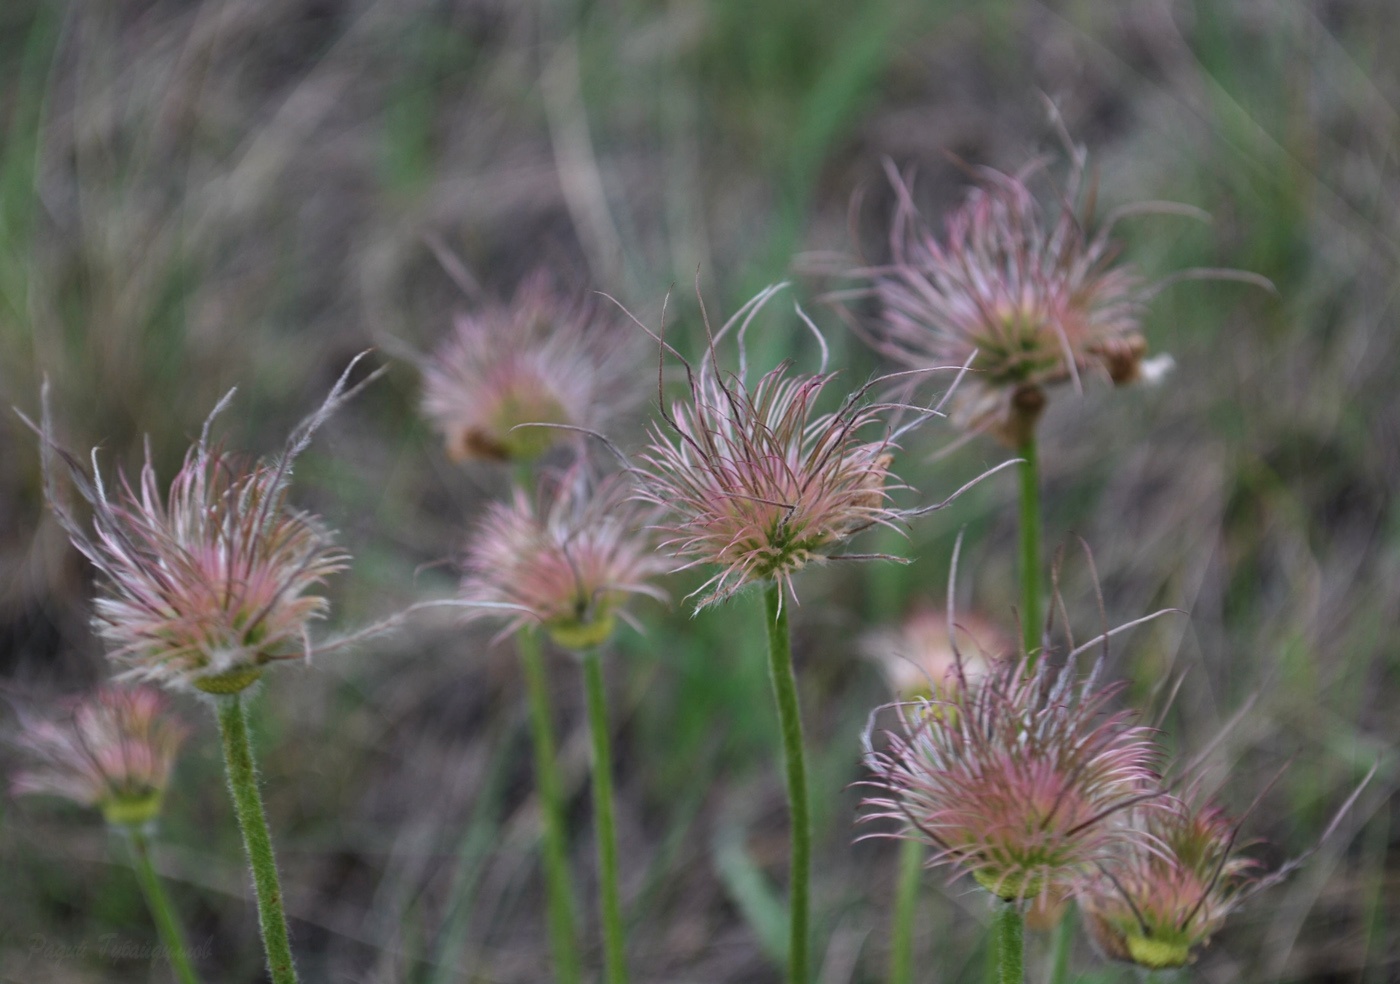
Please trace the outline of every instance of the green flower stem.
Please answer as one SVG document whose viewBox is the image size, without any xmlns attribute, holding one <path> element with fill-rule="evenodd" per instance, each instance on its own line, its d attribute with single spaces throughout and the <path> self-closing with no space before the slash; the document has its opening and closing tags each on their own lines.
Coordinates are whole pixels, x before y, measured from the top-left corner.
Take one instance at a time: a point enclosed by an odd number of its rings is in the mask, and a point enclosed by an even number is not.
<svg viewBox="0 0 1400 984">
<path fill-rule="evenodd" d="M 218 714 L 228 781 L 253 878 L 261 933 L 273 984 L 294 984 L 297 980 L 289 939 L 276 864 L 256 775 L 242 693 L 218 698 Z"/>
<path fill-rule="evenodd" d="M 776 700 L 784 751 L 791 820 L 790 935 L 788 978 L 791 984 L 807 984 L 810 855 L 811 851 L 811 827 L 799 700 L 792 662 L 787 613 L 780 583 L 770 581 L 765 590 L 770 674 Z"/>
<path fill-rule="evenodd" d="M 1020 568 L 1024 646 L 1029 664 L 1033 666 L 1041 644 L 1040 636 L 1043 622 L 1041 559 L 1041 522 L 1036 438 L 1033 429 L 1020 446 L 1019 455 L 1023 459 L 1017 470 L 1020 478 Z"/>
<path fill-rule="evenodd" d="M 543 816 L 543 859 L 546 880 L 548 923 L 558 984 L 579 984 L 581 973 L 578 953 L 574 897 L 567 861 L 567 843 L 562 805 L 562 782 L 559 775 L 546 676 L 538 635 L 529 629 L 516 633 L 517 646 L 525 673 L 533 739 L 537 788 Z"/>
<path fill-rule="evenodd" d="M 593 798 L 599 871 L 599 888 L 607 984 L 627 984 L 624 948 L 624 933 L 618 879 L 617 840 L 614 819 L 612 769 L 606 696 L 599 652 L 594 648 L 581 653 L 593 754 Z"/>
<path fill-rule="evenodd" d="M 998 984 L 1024 984 L 1024 926 L 1023 917 L 1018 904 L 997 900 L 993 926 L 993 936 L 997 945 L 999 964 Z"/>
<path fill-rule="evenodd" d="M 133 867 L 153 918 L 160 938 L 176 978 L 183 984 L 197 984 L 198 979 L 190 962 L 190 952 L 170 901 L 152 865 L 146 834 L 138 824 L 123 827 L 131 854 Z"/>
<path fill-rule="evenodd" d="M 1054 929 L 1051 942 L 1049 984 L 1064 984 L 1068 977 L 1069 961 L 1072 945 L 1075 911 L 1070 905 Z"/>
<path fill-rule="evenodd" d="M 925 853 L 925 845 L 911 838 L 901 841 L 889 979 L 891 984 L 913 984 L 913 939 Z"/>
</svg>

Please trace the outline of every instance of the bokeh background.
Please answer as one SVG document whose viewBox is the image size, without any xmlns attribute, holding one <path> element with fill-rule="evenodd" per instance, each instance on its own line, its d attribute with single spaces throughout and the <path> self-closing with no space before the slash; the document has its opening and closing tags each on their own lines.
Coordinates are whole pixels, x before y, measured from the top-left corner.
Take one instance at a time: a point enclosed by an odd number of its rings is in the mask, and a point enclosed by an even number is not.
<svg viewBox="0 0 1400 984">
<path fill-rule="evenodd" d="M 1240 912 L 1188 976 L 1206 981 L 1400 981 L 1400 834 L 1393 823 L 1400 643 L 1400 407 L 1396 288 L 1400 281 L 1400 6 L 1387 0 L 868 0 L 606 0 L 541 4 L 503 0 L 6 0 L 0 11 L 0 398 L 33 414 L 46 374 L 64 442 L 132 469 L 145 434 L 166 477 L 222 392 L 240 390 L 221 427 L 227 445 L 267 452 L 322 397 L 352 354 L 373 345 L 389 372 L 331 422 L 299 469 L 296 503 L 328 517 L 357 561 L 334 585 L 335 627 L 350 627 L 456 587 L 452 561 L 473 516 L 507 481 L 491 468 L 453 466 L 421 418 L 414 354 L 431 348 L 453 316 L 545 266 L 562 282 L 607 291 L 653 325 L 669 288 L 671 336 L 696 351 L 696 272 L 711 311 L 727 313 L 767 282 L 795 279 L 750 338 L 753 365 L 816 356 L 788 301 L 801 298 L 824 329 L 852 388 L 879 366 L 818 296 L 833 285 L 801 256 L 832 251 L 880 259 L 891 197 L 882 162 L 917 168 L 919 203 L 934 221 L 967 187 L 962 161 L 1015 170 L 1040 153 L 1062 175 L 1065 153 L 1045 114 L 1047 97 L 1091 155 L 1104 204 L 1165 198 L 1205 208 L 1213 222 L 1147 216 L 1122 226 L 1127 257 L 1151 277 L 1191 266 L 1231 266 L 1268 276 L 1278 295 L 1225 282 L 1174 286 L 1154 301 L 1145 334 L 1177 367 L 1159 386 L 1056 394 L 1042 444 L 1049 541 L 1090 544 L 1112 623 L 1168 605 L 1186 610 L 1116 642 L 1111 659 L 1135 703 L 1162 709 L 1167 681 L 1185 680 L 1162 720 L 1168 743 L 1188 753 L 1211 745 L 1209 780 L 1238 812 L 1286 765 L 1245 826 L 1266 865 L 1311 848 L 1334 810 L 1374 761 L 1379 775 L 1305 869 Z M 264 781 L 300 959 L 309 982 L 520 982 L 548 980 L 529 755 L 515 654 L 443 616 L 367 648 L 275 674 L 257 708 Z M 639 606 L 648 634 L 622 637 L 609 661 L 634 978 L 700 984 L 777 980 L 786 820 L 756 597 L 699 615 Z M 859 655 L 861 634 L 944 594 L 952 539 L 965 526 L 960 602 L 1014 625 L 1014 483 L 1007 474 L 915 525 L 908 541 L 871 535 L 865 546 L 913 557 L 912 565 L 829 566 L 804 573 L 794 635 L 817 793 L 817 929 L 822 984 L 882 980 L 896 849 L 885 840 L 854 843 L 860 730 L 887 690 L 878 669 Z M 137 887 L 95 816 L 48 801 L 0 804 L 0 981 L 167 981 Z M 90 574 L 43 511 L 33 434 L 0 414 L 0 723 L 108 673 L 89 629 Z M 195 724 L 164 820 L 160 860 L 212 982 L 259 981 L 261 955 L 210 715 L 193 700 L 179 708 Z M 923 904 L 917 942 L 925 981 L 981 980 L 981 896 L 933 874 Z M 593 898 L 586 741 L 575 667 L 552 656 L 580 891 Z M 936 421 L 906 442 L 907 505 L 936 500 L 1007 453 L 985 440 L 933 461 L 956 435 Z M 1087 565 L 1074 545 L 1064 565 L 1065 605 L 1081 634 L 1100 620 Z M 650 369 L 637 377 L 638 413 L 615 437 L 633 447 L 656 400 Z M 1079 943 L 1074 962 L 1087 982 L 1123 981 Z"/>
</svg>

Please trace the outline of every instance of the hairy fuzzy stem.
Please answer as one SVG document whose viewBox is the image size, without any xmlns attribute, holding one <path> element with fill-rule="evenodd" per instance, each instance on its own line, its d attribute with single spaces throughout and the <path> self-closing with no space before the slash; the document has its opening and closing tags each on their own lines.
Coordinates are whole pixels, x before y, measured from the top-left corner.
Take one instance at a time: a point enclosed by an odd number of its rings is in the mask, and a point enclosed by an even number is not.
<svg viewBox="0 0 1400 984">
<path fill-rule="evenodd" d="M 1029 668 L 1034 666 L 1041 643 L 1040 634 L 1042 630 L 1041 523 L 1036 436 L 1032 427 L 1018 449 L 1023 460 L 1017 469 L 1020 481 L 1020 572 L 1022 603 L 1023 637 Z"/>
<path fill-rule="evenodd" d="M 1075 909 L 1070 905 L 1055 927 L 1052 936 L 1048 984 L 1064 984 L 1068 977 L 1069 959 L 1072 945 Z"/>
<path fill-rule="evenodd" d="M 599 652 L 594 648 L 581 654 L 593 755 L 593 799 L 599 871 L 599 889 L 607 984 L 627 984 L 624 948 L 624 932 L 618 879 L 617 841 L 614 819 L 612 769 L 606 696 Z"/>
<path fill-rule="evenodd" d="M 298 979 L 294 966 L 276 863 L 259 789 L 249 736 L 243 694 L 236 694 L 218 698 L 217 709 L 228 781 L 253 878 L 262 939 L 273 984 L 294 984 Z"/>
<path fill-rule="evenodd" d="M 790 984 L 807 984 L 810 852 L 811 830 L 800 707 L 791 653 L 787 609 L 783 602 L 781 584 L 771 581 L 765 589 L 770 674 L 776 700 L 783 745 L 791 819 L 790 938 L 788 977 Z"/>
<path fill-rule="evenodd" d="M 183 984 L 197 984 L 197 978 L 190 961 L 190 952 L 170 901 L 152 865 L 149 852 L 149 843 L 145 833 L 138 824 L 123 827 L 131 854 L 132 864 L 156 926 L 158 934 L 176 978 Z"/>
<path fill-rule="evenodd" d="M 537 787 L 543 818 L 543 860 L 546 882 L 548 921 L 557 981 L 561 984 L 578 984 L 580 977 L 574 897 L 567 861 L 567 845 L 562 806 L 562 783 L 559 775 L 546 676 L 538 636 L 527 629 L 516 634 L 517 644 L 525 674 L 532 729 Z"/>
<path fill-rule="evenodd" d="M 993 925 L 993 935 L 997 944 L 999 973 L 998 984 L 1024 984 L 1024 920 L 1018 904 L 1000 901 L 995 902 L 996 908 Z"/>
<path fill-rule="evenodd" d="M 890 984 L 913 984 L 913 931 L 918 907 L 919 891 L 926 849 L 922 843 L 911 838 L 901 841 L 889 975 Z"/>
</svg>

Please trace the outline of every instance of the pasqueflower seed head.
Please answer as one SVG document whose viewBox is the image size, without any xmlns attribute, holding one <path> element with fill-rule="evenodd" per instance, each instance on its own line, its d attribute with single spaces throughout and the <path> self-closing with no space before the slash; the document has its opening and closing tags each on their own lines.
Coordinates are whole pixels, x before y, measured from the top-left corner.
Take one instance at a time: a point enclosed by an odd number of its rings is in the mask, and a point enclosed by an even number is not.
<svg viewBox="0 0 1400 984">
<path fill-rule="evenodd" d="M 1072 664 L 1055 669 L 1043 658 L 1030 670 L 1019 660 L 1004 661 L 983 679 L 938 698 L 898 704 L 899 727 L 887 733 L 884 747 L 877 750 L 868 734 L 866 757 L 876 794 L 867 799 L 864 820 L 894 820 L 900 827 L 890 835 L 921 840 L 933 850 L 928 863 L 971 873 L 977 882 L 1002 899 L 1021 901 L 1066 892 L 1078 875 L 1113 857 L 1137 833 L 1114 816 L 1136 805 L 1149 811 L 1155 801 L 1157 749 L 1147 729 L 1133 724 L 1129 713 L 1108 710 L 1119 687 L 1096 689 L 1096 673 L 1081 681 Z"/>
<path fill-rule="evenodd" d="M 509 503 L 492 503 L 478 524 L 467 548 L 462 598 L 476 618 L 508 615 L 508 632 L 538 624 L 563 648 L 578 651 L 598 645 L 610 637 L 628 596 L 639 593 L 664 600 L 665 594 L 649 582 L 665 569 L 644 532 L 644 512 L 617 478 L 595 485 L 577 468 L 543 485 L 543 502 L 537 505 L 518 487 Z"/>
<path fill-rule="evenodd" d="M 424 364 L 423 411 L 443 436 L 448 454 L 453 460 L 528 461 L 538 457 L 559 443 L 579 436 L 567 428 L 596 429 L 629 403 L 640 353 L 631 334 L 620 330 L 615 319 L 604 317 L 599 304 L 592 298 L 566 297 L 555 292 L 543 272 L 524 281 L 510 305 L 490 305 L 456 318 L 454 331 Z"/>
<path fill-rule="evenodd" d="M 951 689 L 978 681 L 999 661 L 1015 653 L 1015 644 L 1002 628 L 983 616 L 973 613 L 962 613 L 951 626 L 944 611 L 929 607 L 920 607 L 911 612 L 898 627 L 878 630 L 867 634 L 862 641 L 862 652 L 878 662 L 898 698 L 904 700 L 946 695 Z"/>
<path fill-rule="evenodd" d="M 1091 936 L 1106 956 L 1148 968 L 1163 969 L 1185 966 L 1208 941 L 1257 880 L 1256 862 L 1242 855 L 1236 842 L 1237 826 L 1219 807 L 1194 799 L 1170 801 L 1170 809 L 1128 811 L 1120 820 L 1145 835 L 1127 844 L 1124 851 L 1084 878 L 1077 895 Z"/>
<path fill-rule="evenodd" d="M 890 169 L 899 202 L 890 233 L 891 263 L 870 273 L 881 311 L 873 339 L 880 352 L 909 367 L 969 363 L 974 371 L 954 398 L 953 419 L 969 430 L 987 430 L 1014 446 L 1045 404 L 1043 388 L 1097 370 L 1119 385 L 1137 380 L 1146 343 L 1139 330 L 1148 295 L 1143 279 L 1117 260 L 1120 250 L 1107 225 L 1092 233 L 1092 205 L 1080 211 L 1082 169 L 1076 168 L 1068 187 L 1058 193 L 1050 220 L 1026 183 L 1026 175 L 1014 176 L 983 168 L 981 181 L 947 219 L 941 239 L 921 221 L 906 181 Z"/>
<path fill-rule="evenodd" d="M 95 466 L 91 480 L 76 461 L 58 449 L 45 425 L 43 442 L 46 460 L 55 452 L 67 461 L 74 483 L 92 508 L 91 533 L 50 486 L 50 502 L 65 532 L 101 575 L 94 617 L 95 628 L 110 646 L 109 657 L 128 668 L 126 677 L 217 694 L 238 693 L 258 679 L 268 663 L 310 654 L 309 623 L 325 616 L 329 602 L 315 590 L 349 561 L 317 518 L 292 508 L 288 502 L 292 463 L 327 416 L 345 399 L 348 368 L 319 410 L 295 428 L 281 455 L 264 461 L 237 458 L 224 454 L 209 442 L 209 426 L 230 398 L 220 402 L 162 498 L 149 450 L 135 488 L 122 474 L 110 493 Z"/>
<path fill-rule="evenodd" d="M 66 715 L 59 719 L 22 717 L 15 743 L 30 765 L 13 777 L 11 788 L 14 794 L 41 794 L 61 797 L 85 806 L 97 806 L 110 824 L 139 825 L 152 821 L 159 813 L 176 753 L 188 732 L 182 723 L 167 714 L 163 696 L 151 689 L 110 685 L 69 704 Z"/>
<path fill-rule="evenodd" d="M 676 402 L 651 429 L 650 442 L 639 457 L 640 496 L 663 509 L 659 527 L 666 535 L 662 547 L 684 561 L 680 569 L 711 564 L 719 570 L 698 590 L 700 608 L 724 599 L 750 583 L 775 579 L 792 595 L 791 577 L 806 565 L 839 549 L 855 534 L 874 525 L 893 525 L 902 514 L 890 505 L 889 494 L 896 486 L 890 471 L 894 450 L 884 405 L 865 401 L 869 386 L 845 398 L 833 412 L 819 410 L 823 393 L 836 377 L 834 373 L 799 374 L 785 361 L 750 386 L 743 377 L 718 370 L 712 353 L 695 369 L 687 365 L 688 399 Z M 771 291 L 750 302 L 745 310 L 751 318 Z"/>
</svg>

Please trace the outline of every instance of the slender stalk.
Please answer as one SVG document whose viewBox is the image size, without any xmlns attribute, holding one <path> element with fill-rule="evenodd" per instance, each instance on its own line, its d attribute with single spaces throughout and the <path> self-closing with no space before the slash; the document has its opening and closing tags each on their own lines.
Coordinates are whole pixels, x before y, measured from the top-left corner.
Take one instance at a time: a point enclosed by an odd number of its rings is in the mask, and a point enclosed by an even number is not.
<svg viewBox="0 0 1400 984">
<path fill-rule="evenodd" d="M 925 851 L 924 844 L 911 838 L 901 841 L 889 980 L 891 984 L 913 984 L 913 931 L 916 918 Z"/>
<path fill-rule="evenodd" d="M 1019 447 L 1019 455 L 1023 459 L 1017 470 L 1020 481 L 1020 570 L 1024 645 L 1028 661 L 1033 666 L 1041 644 L 1040 636 L 1043 622 L 1041 558 L 1041 519 L 1038 486 L 1038 469 L 1036 439 L 1033 428 Z"/>
<path fill-rule="evenodd" d="M 548 923 L 557 981 L 561 984 L 578 984 L 580 976 L 574 897 L 567 861 L 567 844 L 562 804 L 562 783 L 559 775 L 545 670 L 538 637 L 532 630 L 517 632 L 516 639 L 525 674 L 532 729 L 537 785 L 543 817 L 543 860 L 546 882 Z"/>
<path fill-rule="evenodd" d="M 770 674 L 776 700 L 783 745 L 791 820 L 790 935 L 788 978 L 791 984 L 807 984 L 810 852 L 811 830 L 800 708 L 791 655 L 787 610 L 783 602 L 781 585 L 772 581 L 765 589 Z"/>
<path fill-rule="evenodd" d="M 218 715 L 228 781 L 253 878 L 261 934 L 273 984 L 295 984 L 297 978 L 290 946 L 281 889 L 252 754 L 242 693 L 218 698 Z"/>
<path fill-rule="evenodd" d="M 581 653 L 593 754 L 593 798 L 599 871 L 599 889 L 607 984 L 627 984 L 624 948 L 624 934 L 618 878 L 617 841 L 614 819 L 612 769 L 606 696 L 599 652 L 594 648 Z"/>
<path fill-rule="evenodd" d="M 159 936 L 176 978 L 183 984 L 197 984 L 197 978 L 190 961 L 190 952 L 170 901 L 152 865 L 147 837 L 140 825 L 128 825 L 123 827 L 131 854 L 133 867 L 150 910 Z"/>
<path fill-rule="evenodd" d="M 1064 914 L 1053 930 L 1050 957 L 1050 970 L 1047 984 L 1064 984 L 1068 977 L 1068 972 L 1075 917 L 1075 909 L 1071 906 L 1066 908 Z"/>
<path fill-rule="evenodd" d="M 1022 913 L 1016 903 L 997 901 L 993 927 L 993 937 L 996 942 L 999 956 L 999 971 L 998 984 L 1024 984 L 1024 926 Z"/>
</svg>

